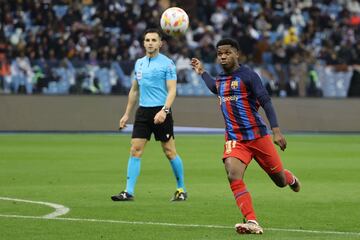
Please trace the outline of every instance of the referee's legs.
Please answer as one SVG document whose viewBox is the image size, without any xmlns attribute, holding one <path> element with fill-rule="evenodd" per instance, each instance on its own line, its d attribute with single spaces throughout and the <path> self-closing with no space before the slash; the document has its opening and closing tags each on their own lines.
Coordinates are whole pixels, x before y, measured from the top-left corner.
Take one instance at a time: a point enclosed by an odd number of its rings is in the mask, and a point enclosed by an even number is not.
<svg viewBox="0 0 360 240">
<path fill-rule="evenodd" d="M 147 141 L 147 139 L 133 138 L 131 141 L 131 145 L 130 156 L 128 162 L 127 174 L 126 189 L 125 191 L 130 194 L 134 196 L 134 191 L 137 179 L 140 173 L 141 159 L 141 157 Z"/>
<path fill-rule="evenodd" d="M 178 156 L 176 152 L 175 141 L 172 137 L 166 142 L 161 142 L 162 147 L 164 152 L 166 156 L 169 160 L 174 174 L 176 179 L 177 185 L 177 189 L 181 189 L 185 192 L 187 191 L 186 190 L 184 182 L 184 173 L 182 160 L 179 155 Z"/>
</svg>

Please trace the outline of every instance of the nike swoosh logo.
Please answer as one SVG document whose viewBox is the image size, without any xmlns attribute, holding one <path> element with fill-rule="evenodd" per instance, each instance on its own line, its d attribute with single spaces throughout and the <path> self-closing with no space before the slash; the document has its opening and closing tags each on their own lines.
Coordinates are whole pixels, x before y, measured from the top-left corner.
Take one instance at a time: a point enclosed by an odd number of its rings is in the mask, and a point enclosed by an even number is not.
<svg viewBox="0 0 360 240">
<path fill-rule="evenodd" d="M 272 171 L 273 171 L 279 167 L 277 166 L 269 169 L 271 170 Z"/>
</svg>

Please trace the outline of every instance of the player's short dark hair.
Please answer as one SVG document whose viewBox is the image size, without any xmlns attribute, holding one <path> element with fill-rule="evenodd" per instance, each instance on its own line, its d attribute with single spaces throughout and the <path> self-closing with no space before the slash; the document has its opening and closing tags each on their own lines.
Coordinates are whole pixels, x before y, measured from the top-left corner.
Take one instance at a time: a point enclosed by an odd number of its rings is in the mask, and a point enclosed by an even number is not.
<svg viewBox="0 0 360 240">
<path fill-rule="evenodd" d="M 157 33 L 159 36 L 161 40 L 163 36 L 162 35 L 162 34 L 160 30 L 156 28 L 150 28 L 146 30 L 145 31 L 143 34 L 143 40 L 145 39 L 145 35 L 149 33 Z"/>
<path fill-rule="evenodd" d="M 225 39 L 221 39 L 216 45 L 216 49 L 217 48 L 220 46 L 225 45 L 229 45 L 236 49 L 238 51 L 240 51 L 240 48 L 238 43 L 235 39 L 231 38 L 223 38 Z"/>
</svg>

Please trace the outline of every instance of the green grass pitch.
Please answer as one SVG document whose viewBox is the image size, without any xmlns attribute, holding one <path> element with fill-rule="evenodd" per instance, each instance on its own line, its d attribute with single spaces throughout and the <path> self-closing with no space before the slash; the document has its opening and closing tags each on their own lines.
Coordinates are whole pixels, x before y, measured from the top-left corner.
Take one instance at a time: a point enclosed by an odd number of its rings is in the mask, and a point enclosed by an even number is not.
<svg viewBox="0 0 360 240">
<path fill-rule="evenodd" d="M 177 150 L 184 162 L 186 183 L 189 196 L 188 201 L 174 203 L 169 201 L 175 189 L 175 181 L 169 164 L 162 152 L 159 143 L 153 140 L 147 144 L 142 160 L 141 173 L 137 183 L 135 201 L 122 203 L 110 201 L 110 196 L 124 189 L 130 141 L 130 135 L 102 134 L 0 134 L 0 198 L 4 197 L 60 204 L 69 208 L 71 212 L 53 219 L 45 219 L 41 217 L 55 211 L 51 207 L 39 204 L 0 199 L 0 236 L 0 240 L 27 239 L 45 240 L 58 239 L 121 239 L 125 240 L 138 239 L 269 239 L 325 239 L 360 239 L 360 135 L 287 135 L 288 149 L 281 156 L 285 167 L 291 170 L 301 179 L 302 189 L 300 193 L 294 193 L 288 188 L 281 189 L 276 187 L 254 160 L 245 175 L 245 181 L 252 196 L 259 220 L 265 230 L 263 236 L 238 236 L 233 229 L 234 224 L 242 220 L 228 185 L 221 158 L 223 147 L 223 135 L 176 135 Z"/>
</svg>

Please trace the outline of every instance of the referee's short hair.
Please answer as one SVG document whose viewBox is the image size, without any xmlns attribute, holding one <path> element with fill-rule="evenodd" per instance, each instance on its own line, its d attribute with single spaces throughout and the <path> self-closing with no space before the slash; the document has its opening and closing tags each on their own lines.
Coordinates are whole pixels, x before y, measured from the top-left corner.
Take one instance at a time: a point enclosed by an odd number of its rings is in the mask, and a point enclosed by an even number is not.
<svg viewBox="0 0 360 240">
<path fill-rule="evenodd" d="M 161 40 L 162 40 L 163 35 L 162 34 L 160 30 L 156 28 L 150 28 L 146 30 L 145 31 L 143 34 L 143 40 L 145 39 L 145 35 L 149 33 L 157 33 Z"/>
<path fill-rule="evenodd" d="M 235 39 L 231 38 L 223 38 L 225 39 L 221 39 L 216 45 L 216 49 L 217 48 L 220 46 L 225 45 L 229 45 L 236 49 L 238 51 L 240 51 L 240 48 L 238 43 Z"/>
</svg>

